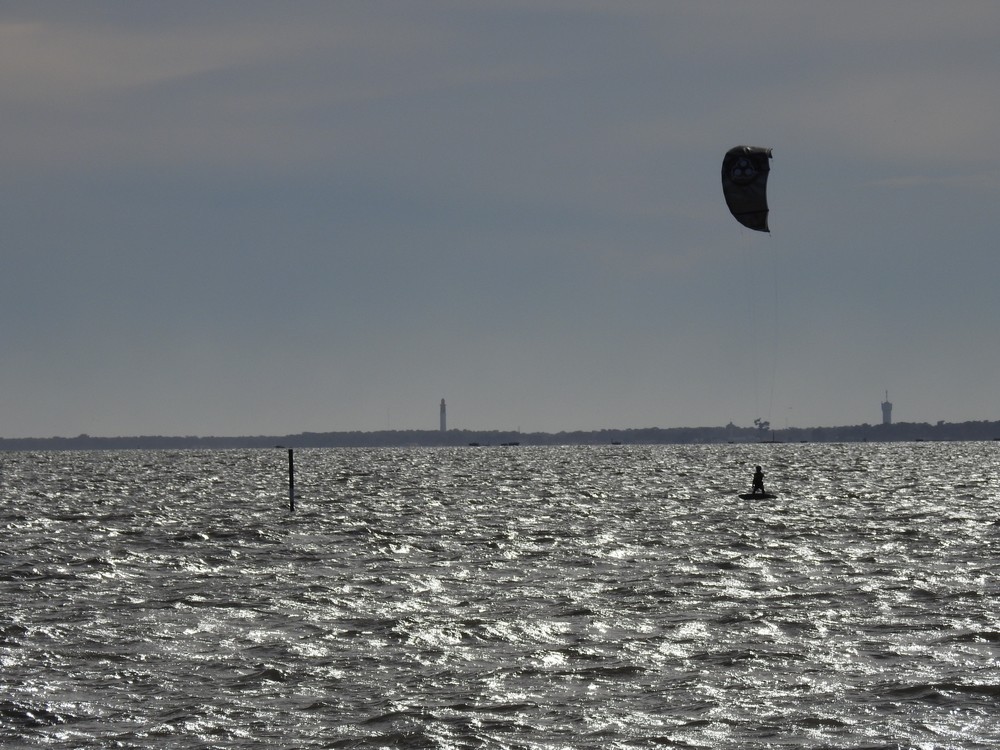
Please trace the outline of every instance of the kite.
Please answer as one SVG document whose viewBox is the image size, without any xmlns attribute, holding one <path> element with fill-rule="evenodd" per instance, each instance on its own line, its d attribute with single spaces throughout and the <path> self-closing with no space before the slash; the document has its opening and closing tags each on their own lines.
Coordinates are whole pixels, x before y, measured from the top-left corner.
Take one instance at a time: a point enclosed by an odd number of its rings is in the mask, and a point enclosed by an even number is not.
<svg viewBox="0 0 1000 750">
<path fill-rule="evenodd" d="M 742 225 L 757 231 L 769 232 L 766 187 L 769 171 L 769 162 L 772 150 L 768 148 L 745 146 L 737 146 L 727 152 L 722 165 L 722 184 L 727 205 L 732 214 Z"/>
</svg>

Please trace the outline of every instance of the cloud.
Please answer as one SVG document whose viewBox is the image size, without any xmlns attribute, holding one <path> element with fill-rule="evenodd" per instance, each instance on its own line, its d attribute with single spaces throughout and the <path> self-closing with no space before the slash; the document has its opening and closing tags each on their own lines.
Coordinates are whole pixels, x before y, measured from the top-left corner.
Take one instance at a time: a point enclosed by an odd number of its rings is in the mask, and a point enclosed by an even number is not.
<svg viewBox="0 0 1000 750">
<path fill-rule="evenodd" d="M 685 404 L 670 420 L 713 414 L 745 422 L 730 405 L 747 401 L 748 379 L 741 365 L 759 332 L 750 312 L 760 290 L 778 297 L 803 401 L 822 387 L 824 404 L 849 397 L 829 368 L 835 359 L 862 381 L 872 372 L 906 372 L 902 365 L 943 348 L 910 335 L 913 321 L 931 314 L 956 359 L 969 341 L 990 341 L 997 297 L 988 291 L 998 169 L 992 146 L 998 127 L 998 3 L 729 1 L 428 0 L 417 3 L 226 1 L 42 3 L 9 1 L 0 6 L 0 164 L 8 272 L 2 279 L 6 358 L 22 362 L 11 387 L 25 407 L 5 429 L 30 435 L 37 403 L 51 404 L 48 426 L 73 406 L 81 415 L 116 414 L 100 428 L 73 423 L 75 432 L 129 432 L 128 413 L 145 412 L 145 431 L 159 419 L 181 431 L 253 429 L 254 401 L 267 402 L 287 362 L 310 363 L 300 382 L 309 404 L 287 389 L 288 430 L 345 426 L 383 426 L 386 403 L 428 399 L 431 424 L 440 396 L 478 399 L 478 426 L 505 421 L 503 401 L 552 421 L 541 430 L 595 424 L 596 415 L 641 414 L 661 423 L 660 403 Z M 726 212 L 718 179 L 722 154 L 738 142 L 774 147 L 771 237 L 746 236 Z M 327 390 L 341 421 L 330 425 L 314 405 Z M 163 393 L 200 407 L 160 414 Z M 870 321 L 879 334 L 860 351 L 854 333 Z M 90 390 L 76 391 L 73 378 L 85 360 Z M 830 348 L 808 344 L 819 330 Z M 201 418 L 209 400 L 216 426 Z"/>
<path fill-rule="evenodd" d="M 922 174 L 900 175 L 873 180 L 867 183 L 874 187 L 905 189 L 929 187 L 954 188 L 979 191 L 1000 189 L 1000 170 L 976 173 L 931 175 Z"/>
</svg>

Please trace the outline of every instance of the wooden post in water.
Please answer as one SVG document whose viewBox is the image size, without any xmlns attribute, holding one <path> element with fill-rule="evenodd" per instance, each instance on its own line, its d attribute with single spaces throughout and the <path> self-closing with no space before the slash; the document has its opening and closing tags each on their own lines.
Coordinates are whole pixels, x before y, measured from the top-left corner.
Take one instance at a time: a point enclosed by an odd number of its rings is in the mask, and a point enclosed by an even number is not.
<svg viewBox="0 0 1000 750">
<path fill-rule="evenodd" d="M 289 511 L 294 513 L 295 507 L 295 491 L 294 468 L 293 448 L 288 448 L 288 471 L 289 493 Z"/>
</svg>

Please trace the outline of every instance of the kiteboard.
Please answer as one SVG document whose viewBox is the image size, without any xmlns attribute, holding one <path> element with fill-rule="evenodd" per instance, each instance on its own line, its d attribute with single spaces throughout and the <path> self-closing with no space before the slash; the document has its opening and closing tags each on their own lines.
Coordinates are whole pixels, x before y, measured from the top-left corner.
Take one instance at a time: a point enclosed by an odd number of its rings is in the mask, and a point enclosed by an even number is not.
<svg viewBox="0 0 1000 750">
<path fill-rule="evenodd" d="M 755 494 L 749 493 L 744 493 L 739 495 L 740 499 L 748 500 L 757 499 L 776 499 L 777 495 L 769 493 L 759 493 Z"/>
</svg>

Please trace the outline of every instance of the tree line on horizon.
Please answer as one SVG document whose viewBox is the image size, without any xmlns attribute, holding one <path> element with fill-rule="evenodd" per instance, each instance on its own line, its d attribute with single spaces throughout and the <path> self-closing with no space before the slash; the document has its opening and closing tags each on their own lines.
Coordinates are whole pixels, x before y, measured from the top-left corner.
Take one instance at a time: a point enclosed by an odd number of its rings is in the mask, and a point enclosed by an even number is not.
<svg viewBox="0 0 1000 750">
<path fill-rule="evenodd" d="M 768 423 L 757 420 L 753 427 L 740 427 L 731 423 L 722 427 L 640 428 L 567 431 L 554 433 L 487 430 L 408 430 L 305 432 L 293 435 L 220 437 L 171 436 L 95 437 L 84 434 L 73 437 L 27 438 L 0 438 L 0 450 L 69 450 L 278 448 L 377 447 L 417 447 L 589 445 L 757 443 L 763 442 L 792 443 L 950 441 L 1000 440 L 1000 421 L 978 421 L 959 423 L 905 423 L 849 426 L 771 429 Z"/>
</svg>

